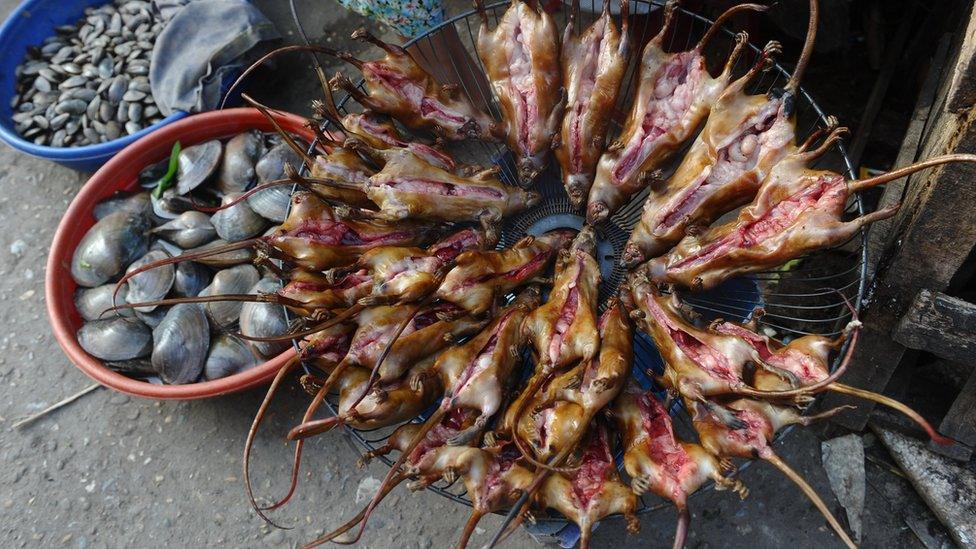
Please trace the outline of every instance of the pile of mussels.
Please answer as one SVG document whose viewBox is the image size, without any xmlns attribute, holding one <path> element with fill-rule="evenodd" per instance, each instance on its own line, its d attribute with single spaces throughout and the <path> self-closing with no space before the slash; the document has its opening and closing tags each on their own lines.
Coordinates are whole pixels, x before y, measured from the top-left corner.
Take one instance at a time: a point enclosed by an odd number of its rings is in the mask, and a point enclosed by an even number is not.
<svg viewBox="0 0 976 549">
<path fill-rule="evenodd" d="M 168 168 L 169 161 L 145 169 L 140 176 L 141 192 L 116 194 L 94 207 L 96 222 L 77 246 L 71 264 L 72 277 L 79 286 L 74 303 L 85 322 L 76 335 L 80 345 L 112 369 L 149 380 L 175 385 L 215 379 L 241 372 L 285 350 L 287 343 L 250 342 L 233 334 L 260 337 L 280 335 L 289 329 L 285 311 L 279 304 L 226 302 L 112 309 L 114 304 L 159 301 L 168 297 L 275 292 L 281 284 L 275 275 L 251 264 L 253 252 L 245 249 L 151 270 L 135 275 L 117 289 L 116 280 L 145 264 L 189 252 L 260 236 L 285 219 L 290 204 L 288 187 L 267 189 L 210 216 L 198 210 L 230 203 L 253 185 L 282 178 L 285 164 L 299 165 L 300 160 L 278 136 L 251 131 L 238 135 L 225 142 L 214 140 L 181 150 L 173 186 L 161 193 L 156 188 Z"/>
<path fill-rule="evenodd" d="M 154 42 L 165 25 L 147 0 L 117 0 L 102 6 L 86 8 L 84 17 L 74 24 L 61 26 L 40 44 L 29 48 L 23 63 L 16 70 L 16 92 L 9 105 L 14 110 L 13 121 L 19 134 L 36 144 L 56 147 L 91 145 L 133 134 L 163 118 L 151 92 L 149 79 L 150 63 Z"/>
</svg>

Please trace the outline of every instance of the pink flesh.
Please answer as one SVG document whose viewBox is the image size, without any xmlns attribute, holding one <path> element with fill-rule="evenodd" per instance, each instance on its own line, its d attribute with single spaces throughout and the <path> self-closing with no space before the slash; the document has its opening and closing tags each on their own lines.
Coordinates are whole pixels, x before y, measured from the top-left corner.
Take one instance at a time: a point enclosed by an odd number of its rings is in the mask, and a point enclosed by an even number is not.
<svg viewBox="0 0 976 549">
<path fill-rule="evenodd" d="M 455 390 L 452 393 L 455 398 L 464 391 L 473 378 L 486 370 L 492 365 L 491 356 L 497 346 L 499 334 L 506 320 L 503 320 L 486 344 L 474 359 L 465 368 L 459 380 Z"/>
<path fill-rule="evenodd" d="M 782 233 L 790 228 L 802 214 L 811 209 L 829 208 L 840 198 L 846 198 L 846 191 L 844 179 L 840 176 L 833 178 L 821 177 L 815 182 L 792 196 L 782 200 L 757 219 L 739 227 L 721 239 L 704 247 L 697 253 L 689 256 L 670 267 L 669 270 L 686 267 L 696 263 L 704 263 L 717 257 L 722 256 L 737 248 L 748 248 L 768 238 Z"/>
<path fill-rule="evenodd" d="M 645 301 L 656 322 L 667 329 L 669 336 L 678 348 L 705 373 L 717 379 L 733 383 L 740 383 L 740 374 L 734 370 L 727 357 L 678 327 L 671 321 L 652 296 L 648 296 Z"/>
<path fill-rule="evenodd" d="M 461 126 L 467 122 L 467 118 L 449 108 L 435 98 L 425 95 L 425 90 L 415 82 L 406 78 L 394 68 L 378 62 L 364 64 L 364 73 L 371 72 L 389 89 L 400 96 L 425 118 L 437 122 L 446 122 L 445 126 Z"/>
<path fill-rule="evenodd" d="M 778 111 L 773 110 L 753 124 L 751 119 L 748 126 L 742 130 L 736 139 L 718 151 L 718 158 L 706 177 L 702 178 L 679 195 L 677 203 L 669 204 L 659 226 L 661 230 L 666 230 L 682 220 L 685 216 L 694 211 L 708 198 L 724 186 L 737 180 L 754 167 L 760 154 L 762 140 L 758 138 L 754 153 L 744 161 L 738 161 L 730 157 L 730 151 L 749 136 L 760 136 L 772 127 Z"/>
<path fill-rule="evenodd" d="M 669 477 L 673 491 L 671 497 L 673 501 L 684 501 L 687 496 L 680 488 L 682 480 L 695 473 L 697 465 L 675 439 L 671 419 L 664 407 L 651 395 L 645 394 L 637 399 L 637 404 L 641 414 L 643 430 L 647 436 L 646 446 L 650 459 L 662 468 L 662 472 Z"/>
<path fill-rule="evenodd" d="M 521 19 L 513 30 L 511 47 L 506 49 L 509 54 L 508 58 L 509 72 L 509 93 L 515 104 L 516 112 L 514 121 L 518 131 L 518 146 L 522 155 L 529 155 L 533 153 L 529 141 L 532 124 L 538 121 L 539 114 L 537 100 L 533 83 L 531 49 L 525 46 Z"/>
<path fill-rule="evenodd" d="M 613 467 L 613 462 L 609 452 L 605 433 L 597 430 L 597 435 L 593 437 L 591 442 L 584 451 L 581 460 L 582 464 L 575 474 L 572 480 L 572 494 L 575 502 L 580 509 L 587 509 L 596 495 L 601 494 L 609 472 Z"/>
<path fill-rule="evenodd" d="M 505 193 L 499 189 L 488 186 L 482 186 L 474 184 L 458 185 L 446 182 L 426 179 L 404 177 L 394 180 L 381 183 L 382 186 L 387 186 L 406 193 L 422 194 L 449 197 L 458 197 L 471 199 L 500 200 L 505 199 Z"/>
<path fill-rule="evenodd" d="M 489 467 L 479 494 L 481 499 L 480 503 L 484 504 L 492 501 L 496 496 L 500 495 L 500 491 L 505 488 L 503 476 L 513 465 L 515 461 L 503 459 L 495 459 L 490 462 Z"/>
<path fill-rule="evenodd" d="M 443 264 L 437 257 L 412 257 L 401 260 L 395 263 L 387 273 L 386 283 L 391 283 L 396 279 L 402 275 L 413 276 L 417 274 L 431 274 L 437 271 Z"/>
<path fill-rule="evenodd" d="M 446 262 L 452 260 L 465 251 L 476 248 L 481 242 L 480 234 L 470 228 L 453 234 L 441 241 L 431 246 L 429 252 L 442 261 Z"/>
<path fill-rule="evenodd" d="M 505 278 L 517 281 L 521 281 L 534 275 L 548 260 L 551 254 L 548 251 L 535 256 L 523 265 L 512 270 L 500 273 L 487 273 L 470 278 L 466 280 L 460 285 L 462 289 L 487 282 L 487 281 L 498 278 Z"/>
<path fill-rule="evenodd" d="M 588 42 L 582 61 L 579 65 L 581 71 L 578 96 L 574 98 L 576 102 L 569 109 L 572 117 L 570 133 L 570 157 L 571 173 L 582 173 L 582 165 L 583 145 L 580 127 L 584 116 L 592 99 L 592 92 L 595 87 L 596 75 L 599 64 L 600 54 L 607 36 L 606 29 L 607 18 L 601 18 L 599 22 L 600 28 L 594 27 L 596 38 Z"/>
<path fill-rule="evenodd" d="M 725 426 L 728 439 L 761 456 L 769 450 L 767 441 L 763 432 L 771 430 L 768 420 L 760 414 L 751 410 L 730 410 L 736 417 L 739 420 L 746 424 L 746 427 L 741 429 L 732 429 Z"/>
<path fill-rule="evenodd" d="M 829 375 L 821 362 L 795 349 L 784 349 L 776 353 L 772 352 L 764 338 L 753 332 L 735 324 L 724 322 L 716 325 L 714 329 L 720 333 L 737 336 L 747 341 L 757 352 L 764 362 L 772 366 L 793 374 L 802 385 L 809 385 L 820 381 Z"/>
<path fill-rule="evenodd" d="M 342 334 L 321 338 L 315 338 L 308 340 L 301 350 L 304 358 L 321 358 L 337 362 L 341 360 L 348 352 L 350 345 L 350 338 L 349 334 Z"/>
<path fill-rule="evenodd" d="M 570 288 L 556 323 L 553 336 L 549 346 L 549 360 L 550 364 L 555 364 L 559 356 L 562 343 L 565 335 L 575 319 L 579 308 L 579 298 L 578 279 L 575 280 Z"/>
<path fill-rule="evenodd" d="M 307 240 L 314 243 L 332 246 L 344 246 L 379 245 L 391 243 L 407 242 L 413 239 L 414 235 L 408 232 L 399 232 L 393 231 L 381 234 L 359 234 L 350 227 L 340 222 L 312 220 L 305 220 L 300 223 L 298 228 L 286 232 L 286 236 Z"/>
<path fill-rule="evenodd" d="M 445 416 L 439 424 L 431 428 L 423 440 L 418 444 L 409 457 L 408 461 L 413 464 L 419 463 L 427 454 L 433 450 L 443 446 L 451 438 L 461 431 L 467 414 L 463 410 L 457 409 L 450 412 Z"/>
<path fill-rule="evenodd" d="M 510 310 L 499 319 L 489 339 L 479 352 L 477 356 L 469 363 L 460 377 L 457 385 L 453 393 L 455 397 L 461 393 L 472 379 L 489 368 L 492 364 L 490 355 L 494 352 L 497 346 L 500 335 L 506 328 L 512 317 L 517 312 L 514 310 Z"/>
<path fill-rule="evenodd" d="M 656 79 L 656 85 L 665 79 L 671 89 L 670 95 L 659 99 L 652 98 L 647 108 L 640 128 L 632 135 L 612 172 L 613 181 L 618 184 L 629 180 L 655 148 L 657 140 L 673 128 L 684 116 L 693 104 L 702 82 L 703 60 L 696 50 L 673 55 L 666 65 L 660 69 Z"/>
</svg>

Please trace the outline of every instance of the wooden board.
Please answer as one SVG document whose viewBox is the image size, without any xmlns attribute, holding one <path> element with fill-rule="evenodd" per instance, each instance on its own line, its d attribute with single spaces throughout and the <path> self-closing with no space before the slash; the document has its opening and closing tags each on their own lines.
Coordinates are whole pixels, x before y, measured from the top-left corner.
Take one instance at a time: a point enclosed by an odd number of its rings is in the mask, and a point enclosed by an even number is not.
<svg viewBox="0 0 976 549">
<path fill-rule="evenodd" d="M 941 292 L 948 287 L 971 252 L 976 241 L 976 216 L 970 214 L 976 209 L 976 166 L 956 164 L 920 172 L 909 180 L 900 212 L 894 219 L 885 250 L 879 261 L 876 280 L 862 318 L 865 328 L 851 368 L 841 380 L 845 383 L 874 391 L 882 391 L 907 349 L 891 340 L 891 334 L 919 290 L 925 288 Z M 970 7 L 969 17 L 961 27 L 948 69 L 953 86 L 944 86 L 932 110 L 935 120 L 929 125 L 931 132 L 923 138 L 922 159 L 951 152 L 976 151 L 976 109 L 970 108 L 955 112 L 949 108 L 955 91 L 976 82 L 976 66 L 971 61 L 976 41 L 976 33 L 962 34 L 976 13 L 976 7 Z M 870 403 L 858 402 L 858 409 L 838 417 L 837 422 L 855 430 L 862 430 L 873 407 Z M 835 394 L 824 398 L 824 405 L 856 404 L 849 399 Z"/>
<path fill-rule="evenodd" d="M 918 294 L 892 334 L 894 340 L 909 348 L 926 351 L 948 360 L 972 366 L 973 359 L 976 355 L 976 306 L 963 300 L 922 289 Z"/>
</svg>

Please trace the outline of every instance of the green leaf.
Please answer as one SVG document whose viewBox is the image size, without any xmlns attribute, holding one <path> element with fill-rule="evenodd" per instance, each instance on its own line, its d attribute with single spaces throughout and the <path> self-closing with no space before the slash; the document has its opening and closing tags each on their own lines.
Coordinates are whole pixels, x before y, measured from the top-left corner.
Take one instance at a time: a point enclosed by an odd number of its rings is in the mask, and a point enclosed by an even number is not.
<svg viewBox="0 0 976 549">
<path fill-rule="evenodd" d="M 164 191 L 171 187 L 179 166 L 179 155 L 181 151 L 181 145 L 179 141 L 175 141 L 171 153 L 167 172 L 158 182 L 152 193 L 152 197 L 160 198 Z"/>
</svg>

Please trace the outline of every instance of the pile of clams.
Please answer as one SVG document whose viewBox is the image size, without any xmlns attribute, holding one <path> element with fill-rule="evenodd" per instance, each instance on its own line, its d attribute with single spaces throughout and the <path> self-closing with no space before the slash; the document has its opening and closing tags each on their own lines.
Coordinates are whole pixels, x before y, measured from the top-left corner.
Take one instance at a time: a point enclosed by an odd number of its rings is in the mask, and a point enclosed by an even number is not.
<svg viewBox="0 0 976 549">
<path fill-rule="evenodd" d="M 155 383 L 184 384 L 226 377 L 248 369 L 286 350 L 288 343 L 255 343 L 237 336 L 264 337 L 280 335 L 289 329 L 285 309 L 278 304 L 229 302 L 149 306 L 109 310 L 116 304 L 152 302 L 177 297 L 274 292 L 281 282 L 270 270 L 253 266 L 254 252 L 246 249 L 154 269 L 136 275 L 117 288 L 116 281 L 144 264 L 204 248 L 264 235 L 285 219 L 289 206 L 290 188 L 273 188 L 255 194 L 233 206 L 210 215 L 201 211 L 227 203 L 255 185 L 282 178 L 285 164 L 300 165 L 300 159 L 278 136 L 250 130 L 223 142 L 215 139 L 180 151 L 174 184 L 156 197 L 152 191 L 168 169 L 168 161 L 148 167 L 140 176 L 141 192 L 118 193 L 98 204 L 92 212 L 97 221 L 80 242 L 71 261 L 71 274 L 78 287 L 74 304 L 85 322 L 76 334 L 83 349 L 116 371 Z"/>
</svg>

